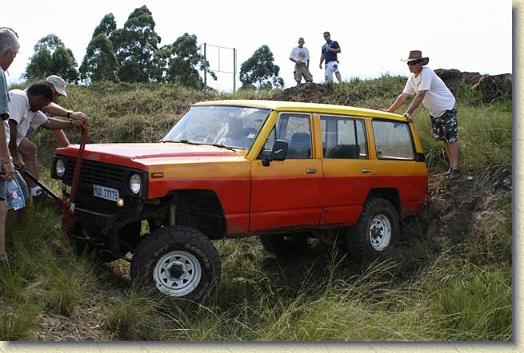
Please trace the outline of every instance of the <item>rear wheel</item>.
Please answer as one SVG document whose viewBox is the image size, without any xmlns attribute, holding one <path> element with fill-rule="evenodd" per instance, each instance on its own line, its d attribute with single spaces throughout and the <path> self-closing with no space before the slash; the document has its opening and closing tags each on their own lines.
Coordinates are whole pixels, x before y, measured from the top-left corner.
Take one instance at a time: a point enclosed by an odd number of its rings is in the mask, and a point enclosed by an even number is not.
<svg viewBox="0 0 524 353">
<path fill-rule="evenodd" d="M 166 295 L 194 302 L 201 302 L 216 286 L 220 278 L 220 261 L 218 253 L 210 240 L 202 233 L 190 227 L 184 226 L 171 226 L 158 229 L 143 239 L 138 246 L 134 254 L 131 264 L 131 278 L 145 285 L 156 289 Z"/>
<path fill-rule="evenodd" d="M 357 224 L 342 243 L 343 247 L 348 251 L 351 257 L 358 260 L 369 259 L 373 259 L 389 250 L 393 245 L 398 235 L 399 229 L 399 219 L 397 211 L 389 201 L 378 197 L 372 197 L 367 200 L 363 207 L 362 212 Z"/>
</svg>

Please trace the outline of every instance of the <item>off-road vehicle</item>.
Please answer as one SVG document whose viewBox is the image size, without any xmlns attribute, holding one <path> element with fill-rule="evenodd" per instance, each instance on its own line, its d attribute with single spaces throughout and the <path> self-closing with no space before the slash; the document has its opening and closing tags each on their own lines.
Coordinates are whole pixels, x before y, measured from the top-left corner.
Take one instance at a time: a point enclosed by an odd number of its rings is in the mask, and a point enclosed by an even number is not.
<svg viewBox="0 0 524 353">
<path fill-rule="evenodd" d="M 343 106 L 289 102 L 237 100 L 204 102 L 193 105 L 159 143 L 89 144 L 85 147 L 75 207 L 75 223 L 68 233 L 78 251 L 89 251 L 105 262 L 131 254 L 131 277 L 154 287 L 168 295 L 198 302 L 209 293 L 220 279 L 220 259 L 212 240 L 258 235 L 266 249 L 280 256 L 305 244 L 309 237 L 329 242 L 337 238 L 353 257 L 375 257 L 392 247 L 399 230 L 399 218 L 421 212 L 427 199 L 427 170 L 416 128 L 402 116 L 380 111 Z M 69 192 L 79 146 L 56 149 L 51 176 L 62 181 L 65 195 Z"/>
</svg>

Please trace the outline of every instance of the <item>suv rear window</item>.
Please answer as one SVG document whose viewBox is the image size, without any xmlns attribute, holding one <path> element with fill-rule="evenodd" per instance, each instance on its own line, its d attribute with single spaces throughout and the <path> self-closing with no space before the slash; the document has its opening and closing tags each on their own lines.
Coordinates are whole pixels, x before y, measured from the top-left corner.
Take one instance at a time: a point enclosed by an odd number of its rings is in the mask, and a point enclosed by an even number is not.
<svg viewBox="0 0 524 353">
<path fill-rule="evenodd" d="M 394 159 L 413 160 L 415 157 L 414 146 L 410 129 L 408 123 L 394 121 L 378 120 L 374 120 L 372 123 L 377 155 L 378 159 Z"/>
</svg>

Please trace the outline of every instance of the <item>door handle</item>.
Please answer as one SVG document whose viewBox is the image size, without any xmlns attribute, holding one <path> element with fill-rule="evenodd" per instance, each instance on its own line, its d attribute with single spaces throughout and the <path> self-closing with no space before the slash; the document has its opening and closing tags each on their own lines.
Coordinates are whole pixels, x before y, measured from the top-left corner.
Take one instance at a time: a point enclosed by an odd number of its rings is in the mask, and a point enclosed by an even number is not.
<svg viewBox="0 0 524 353">
<path fill-rule="evenodd" d="M 317 169 L 315 168 L 307 168 L 306 171 L 307 174 L 313 174 L 317 173 Z"/>
<path fill-rule="evenodd" d="M 365 174 L 372 172 L 372 170 L 367 168 L 364 168 L 360 171 Z"/>
</svg>

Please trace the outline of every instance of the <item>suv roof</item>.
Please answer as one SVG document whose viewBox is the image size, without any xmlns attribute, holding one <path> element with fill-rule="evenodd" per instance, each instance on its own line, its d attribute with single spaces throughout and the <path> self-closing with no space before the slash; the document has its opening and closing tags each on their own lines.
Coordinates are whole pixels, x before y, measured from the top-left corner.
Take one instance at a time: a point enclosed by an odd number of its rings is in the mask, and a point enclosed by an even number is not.
<svg viewBox="0 0 524 353">
<path fill-rule="evenodd" d="M 407 121 L 405 117 L 401 115 L 377 110 L 330 104 L 324 104 L 282 101 L 256 100 L 218 100 L 216 101 L 207 101 L 194 104 L 194 106 L 217 105 L 237 106 L 269 109 L 277 111 L 315 112 L 320 113 L 349 115 L 360 116 L 369 116 L 386 118 L 392 120 Z"/>
</svg>

